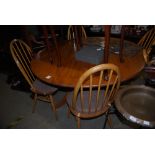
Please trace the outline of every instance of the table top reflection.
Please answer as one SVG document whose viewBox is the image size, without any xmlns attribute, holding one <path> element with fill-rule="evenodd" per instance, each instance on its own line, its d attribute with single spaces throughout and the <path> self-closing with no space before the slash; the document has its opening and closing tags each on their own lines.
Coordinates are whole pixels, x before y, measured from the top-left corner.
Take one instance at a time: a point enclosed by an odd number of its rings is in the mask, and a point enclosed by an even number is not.
<svg viewBox="0 0 155 155">
<path fill-rule="evenodd" d="M 40 54 L 38 59 L 33 59 L 31 63 L 31 67 L 33 72 L 36 76 L 38 78 L 43 81 L 53 85 L 64 87 L 73 88 L 76 84 L 80 76 L 87 70 L 92 67 L 96 65 L 97 64 L 94 64 L 78 60 L 75 58 L 75 54 L 74 47 L 71 41 L 65 41 L 61 46 L 61 66 L 57 66 L 56 64 L 50 62 L 49 57 L 48 51 L 47 50 L 43 50 Z M 121 82 L 123 82 L 129 80 L 137 75 L 143 68 L 145 64 L 143 56 L 142 49 L 138 47 L 139 46 L 134 43 L 129 41 L 124 41 L 124 62 L 122 63 L 120 62 L 119 55 L 117 50 L 119 46 L 119 39 L 113 38 L 110 39 L 109 59 L 109 63 L 112 63 L 118 66 L 120 70 L 121 78 Z M 87 46 L 89 44 L 96 44 L 102 46 L 104 46 L 103 42 L 104 38 L 102 37 L 91 37 L 93 38 L 89 38 L 83 42 L 83 46 Z M 94 84 L 95 87 L 98 83 L 98 81 L 97 80 Z M 84 86 L 87 87 L 87 85 Z"/>
</svg>

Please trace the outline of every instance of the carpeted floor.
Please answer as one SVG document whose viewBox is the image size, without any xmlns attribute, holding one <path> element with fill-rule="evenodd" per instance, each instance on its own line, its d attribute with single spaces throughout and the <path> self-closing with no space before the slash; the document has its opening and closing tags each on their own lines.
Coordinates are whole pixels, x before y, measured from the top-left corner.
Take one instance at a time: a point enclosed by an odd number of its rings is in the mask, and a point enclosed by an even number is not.
<svg viewBox="0 0 155 155">
<path fill-rule="evenodd" d="M 53 113 L 50 108 L 49 104 L 40 101 L 36 108 L 36 112 L 32 114 L 32 104 L 31 93 L 26 91 L 27 92 L 23 91 L 15 90 L 10 88 L 10 84 L 7 83 L 7 75 L 3 73 L 0 73 L 0 128 L 5 129 L 13 129 L 11 128 L 18 129 L 76 129 L 76 123 L 75 119 L 71 114 L 71 118 L 67 118 L 67 106 L 65 105 L 59 109 L 58 110 L 58 121 L 56 121 Z M 86 120 L 82 120 L 81 123 L 81 128 L 86 129 L 102 129 L 103 127 L 105 117 L 104 115 L 102 116 L 94 119 Z M 113 123 L 113 128 L 116 129 L 125 129 L 136 128 L 138 127 L 133 124 L 131 124 L 118 115 L 113 114 L 115 115 L 111 115 L 111 116 Z M 131 84 L 142 84 L 144 83 L 143 78 L 144 77 L 140 76 L 139 77 L 129 82 Z M 64 91 L 60 91 L 54 96 L 56 100 L 59 100 L 65 93 Z M 108 124 L 106 128 L 109 128 Z"/>
</svg>

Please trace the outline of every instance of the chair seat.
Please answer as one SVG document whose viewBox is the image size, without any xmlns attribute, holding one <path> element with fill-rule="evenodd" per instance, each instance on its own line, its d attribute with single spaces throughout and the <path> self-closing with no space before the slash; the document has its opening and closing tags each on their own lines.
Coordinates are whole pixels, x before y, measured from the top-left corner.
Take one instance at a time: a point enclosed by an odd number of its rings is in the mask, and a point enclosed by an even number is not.
<svg viewBox="0 0 155 155">
<path fill-rule="evenodd" d="M 87 113 L 89 112 L 88 101 L 89 95 L 89 91 L 85 90 L 83 91 L 84 107 L 83 111 L 82 112 L 81 103 L 80 94 L 78 95 L 76 105 L 77 105 L 76 110 L 78 112 Z M 92 93 L 92 99 L 91 108 L 90 112 L 92 113 L 96 112 L 95 109 L 96 102 L 97 90 L 94 90 Z M 102 111 L 104 107 L 105 106 L 101 107 L 103 100 L 104 102 L 104 96 L 103 98 L 104 94 L 104 90 L 101 90 L 100 93 L 99 101 L 97 111 Z M 71 93 L 68 93 L 67 98 L 67 102 L 70 107 L 71 107 L 72 102 L 73 92 L 69 92 Z"/>
<path fill-rule="evenodd" d="M 44 95 L 49 95 L 57 91 L 58 89 L 45 83 L 41 82 L 41 81 L 36 79 L 33 83 L 33 87 L 31 89 L 33 92 L 38 93 Z"/>
</svg>

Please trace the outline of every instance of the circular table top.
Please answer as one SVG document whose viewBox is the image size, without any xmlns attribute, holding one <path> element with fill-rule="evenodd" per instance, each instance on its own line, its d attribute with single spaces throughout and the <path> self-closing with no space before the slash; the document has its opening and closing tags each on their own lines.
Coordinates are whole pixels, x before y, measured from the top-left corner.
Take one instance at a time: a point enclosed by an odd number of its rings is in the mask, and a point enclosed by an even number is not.
<svg viewBox="0 0 155 155">
<path fill-rule="evenodd" d="M 75 54 L 74 49 L 71 43 L 71 42 L 68 41 L 62 45 L 61 48 L 61 64 L 63 64 L 59 67 L 53 63 L 50 63 L 49 58 L 48 52 L 45 50 L 44 51 L 40 53 L 40 58 L 38 59 L 33 59 L 31 63 L 31 67 L 33 72 L 36 76 L 38 78 L 43 81 L 53 85 L 64 87 L 73 88 L 76 84 L 79 78 L 85 71 L 94 66 L 95 66 L 95 64 L 87 63 L 89 62 L 80 61 L 75 58 Z M 142 51 L 138 46 L 132 42 L 126 41 L 125 40 L 125 44 L 129 44 L 127 46 L 134 48 L 134 46 L 137 51 L 136 53 L 134 50 L 134 54 L 126 55 L 124 57 L 124 62 L 122 63 L 120 62 L 119 55 L 114 52 L 110 52 L 109 57 L 109 63 L 112 63 L 118 66 L 120 70 L 121 79 L 121 83 L 122 82 L 126 81 L 136 76 L 143 68 L 145 64 Z M 92 37 L 94 38 L 88 38 L 86 42 L 85 40 L 85 44 L 87 43 L 91 43 L 95 44 L 98 43 L 102 45 L 103 43 L 103 38 L 100 37 L 96 38 Z M 112 43 L 113 42 L 119 42 L 119 39 L 115 39 L 111 38 Z M 124 50 L 128 50 L 126 49 L 124 47 Z M 127 48 L 130 49 L 132 48 Z"/>
</svg>

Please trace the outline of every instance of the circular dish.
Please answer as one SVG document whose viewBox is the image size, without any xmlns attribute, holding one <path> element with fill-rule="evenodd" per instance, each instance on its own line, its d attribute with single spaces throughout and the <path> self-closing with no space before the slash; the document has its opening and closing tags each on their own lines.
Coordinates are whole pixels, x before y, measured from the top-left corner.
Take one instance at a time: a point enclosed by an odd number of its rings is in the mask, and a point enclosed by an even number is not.
<svg viewBox="0 0 155 155">
<path fill-rule="evenodd" d="M 134 86 L 130 86 L 120 89 L 116 97 L 115 98 L 115 103 L 116 107 L 121 114 L 128 120 L 132 122 L 136 123 L 142 126 L 149 127 L 155 127 L 155 89 L 141 85 L 132 85 Z"/>
</svg>

